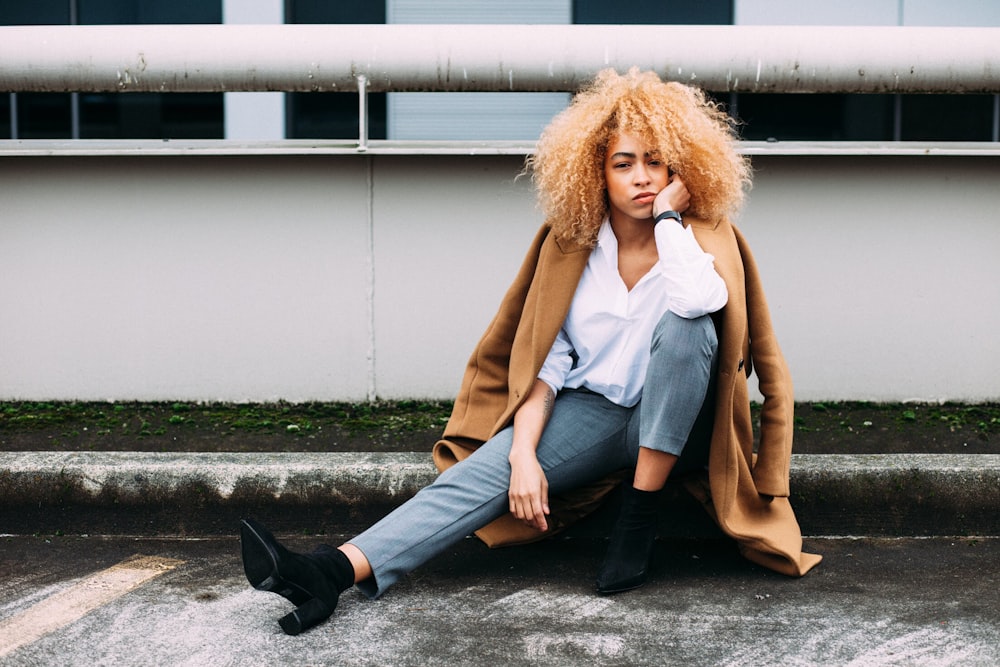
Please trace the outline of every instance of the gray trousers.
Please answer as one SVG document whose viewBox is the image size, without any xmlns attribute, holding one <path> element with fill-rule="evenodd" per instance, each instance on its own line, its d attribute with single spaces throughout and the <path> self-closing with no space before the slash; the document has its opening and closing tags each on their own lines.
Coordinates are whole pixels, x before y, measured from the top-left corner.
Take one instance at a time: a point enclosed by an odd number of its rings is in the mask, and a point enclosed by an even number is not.
<svg viewBox="0 0 1000 667">
<path fill-rule="evenodd" d="M 717 336 L 711 316 L 688 320 L 667 312 L 657 325 L 651 344 L 651 358 L 640 402 L 632 408 L 623 408 L 588 390 L 565 390 L 559 394 L 537 448 L 537 458 L 547 478 L 550 495 L 578 487 L 635 464 L 640 446 L 680 455 L 674 473 L 706 466 L 711 433 L 712 399 L 716 368 Z M 509 510 L 508 491 L 511 471 L 508 458 L 512 443 L 512 427 L 505 428 L 466 459 L 445 471 L 430 485 L 350 542 L 364 553 L 375 575 L 357 585 L 368 597 L 377 597 L 404 575 Z"/>
</svg>

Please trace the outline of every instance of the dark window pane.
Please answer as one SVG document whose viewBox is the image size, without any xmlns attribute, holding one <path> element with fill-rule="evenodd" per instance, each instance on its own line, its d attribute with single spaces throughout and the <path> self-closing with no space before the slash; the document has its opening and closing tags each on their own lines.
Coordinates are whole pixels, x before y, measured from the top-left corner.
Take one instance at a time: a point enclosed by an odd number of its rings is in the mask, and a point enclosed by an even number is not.
<svg viewBox="0 0 1000 667">
<path fill-rule="evenodd" d="M 368 0 L 288 0 L 286 10 L 286 23 L 315 24 L 381 24 L 386 22 L 385 2 Z"/>
<path fill-rule="evenodd" d="M 733 23 L 733 0 L 643 0 L 636 2 L 611 2 L 607 0 L 573 0 L 573 24 L 664 24 L 725 25 Z"/>
<path fill-rule="evenodd" d="M 212 93 L 127 93 L 123 94 L 86 94 L 80 96 L 80 126 L 81 138 L 126 139 L 159 138 L 190 139 L 203 139 L 220 138 L 224 137 L 224 120 L 222 94 Z"/>
<path fill-rule="evenodd" d="M 901 139 L 906 141 L 992 141 L 993 107 L 993 95 L 929 95 L 903 95 L 901 102 Z"/>
<path fill-rule="evenodd" d="M 80 138 L 132 139 L 157 138 L 191 139 L 218 138 L 224 137 L 224 111 L 222 94 L 208 93 L 126 93 L 122 94 L 88 94 L 80 96 Z M 222 22 L 222 0 L 78 0 L 79 23 L 91 25 L 116 24 L 216 24 Z"/>
<path fill-rule="evenodd" d="M 0 4 L 0 25 L 45 25 L 68 24 L 70 20 L 69 0 L 3 0 Z"/>
<path fill-rule="evenodd" d="M 224 137 L 224 112 L 223 93 L 185 93 L 162 95 L 161 108 L 162 136 L 169 138 L 186 138 L 195 139 Z"/>
<path fill-rule="evenodd" d="M 359 100 L 356 93 L 289 93 L 288 102 L 290 108 L 288 134 L 289 138 L 357 139 L 359 135 Z M 383 92 L 368 95 L 368 117 L 369 121 L 368 136 L 372 139 L 386 139 L 386 96 Z"/>
<path fill-rule="evenodd" d="M 70 138 L 72 133 L 71 95 L 67 93 L 17 93 L 16 104 L 18 128 L 18 139 L 39 139 Z"/>
<path fill-rule="evenodd" d="M 740 93 L 735 98 L 735 108 L 729 109 L 740 121 L 742 139 L 749 140 L 823 141 L 836 140 L 848 141 L 887 140 L 892 139 L 893 114 L 894 103 L 892 95 L 834 94 L 756 94 Z"/>
<path fill-rule="evenodd" d="M 359 134 L 358 95 L 353 93 L 288 93 L 287 98 L 287 137 L 292 138 L 358 139 Z M 385 2 L 362 0 L 332 2 L 328 0 L 286 0 L 286 22 L 296 24 L 382 24 L 386 22 Z M 386 96 L 383 92 L 368 95 L 368 136 L 372 139 L 386 139 Z"/>
<path fill-rule="evenodd" d="M 0 92 L 0 139 L 12 139 L 11 114 L 11 94 L 4 92 Z"/>
<path fill-rule="evenodd" d="M 213 24 L 222 22 L 222 0 L 78 0 L 79 24 L 99 25 L 112 24 Z"/>
</svg>

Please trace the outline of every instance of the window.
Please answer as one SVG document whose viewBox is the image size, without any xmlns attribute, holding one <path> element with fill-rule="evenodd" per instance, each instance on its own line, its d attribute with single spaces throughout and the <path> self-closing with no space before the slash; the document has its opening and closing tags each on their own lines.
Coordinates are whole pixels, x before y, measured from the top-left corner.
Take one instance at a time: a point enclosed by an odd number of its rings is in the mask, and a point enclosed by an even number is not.
<svg viewBox="0 0 1000 667">
<path fill-rule="evenodd" d="M 80 94 L 80 138 L 122 139 L 144 139 L 167 138 L 200 139 L 222 138 L 224 119 L 221 95 L 212 93 L 131 93 L 119 95 L 109 93 L 105 94 Z"/>
<path fill-rule="evenodd" d="M 634 2 L 615 2 L 607 0 L 573 0 L 573 24 L 633 24 L 644 25 L 655 24 L 725 25 L 733 23 L 733 0 L 699 0 L 695 2 L 688 0 L 645 0 Z"/>
<path fill-rule="evenodd" d="M 117 24 L 216 24 L 222 22 L 222 5 L 220 0 L 70 0 L 75 3 L 79 24 L 90 25 Z"/>
<path fill-rule="evenodd" d="M 11 113 L 15 120 L 11 124 L 12 138 L 31 139 L 47 139 L 71 137 L 73 121 L 73 95 L 63 93 L 53 94 L 45 93 L 20 93 L 9 96 L 12 101 Z"/>
<path fill-rule="evenodd" d="M 1000 141 L 1000 96 L 952 94 L 901 95 L 885 94 L 756 94 L 741 93 L 732 96 L 732 112 L 743 122 L 742 133 L 744 139 L 878 141 Z M 960 0 L 944 3 L 933 0 L 843 0 L 836 2 L 803 2 L 799 0 L 734 0 L 734 22 L 743 25 L 781 25 L 963 26 L 1000 26 L 1000 4 L 973 0 Z"/>
<path fill-rule="evenodd" d="M 387 111 L 388 138 L 408 140 L 534 140 L 555 115 L 564 109 L 571 96 L 564 92 L 430 92 L 394 93 L 388 94 Z M 388 5 L 387 22 L 401 24 L 423 24 L 434 23 L 457 24 L 570 24 L 572 17 L 572 0 L 507 0 L 501 3 L 494 0 L 392 0 Z"/>
<path fill-rule="evenodd" d="M 30 2 L 6 2 L 0 3 L 0 25 L 58 25 L 71 23 L 71 3 L 66 0 L 34 0 Z"/>
<path fill-rule="evenodd" d="M 356 139 L 359 135 L 359 102 L 357 93 L 290 93 L 286 95 L 287 111 L 287 126 L 286 135 L 290 138 L 301 138 Z M 288 0 L 286 7 L 286 22 L 292 24 L 384 24 L 386 19 L 385 2 L 361 0 L 332 2 L 325 0 Z M 372 139 L 384 139 L 386 135 L 386 93 L 373 93 L 368 95 L 368 136 Z"/>
<path fill-rule="evenodd" d="M 899 139 L 906 141 L 996 141 L 994 125 L 998 95 L 929 95 L 900 95 L 900 116 Z"/>
<path fill-rule="evenodd" d="M 15 133 L 13 125 L 12 127 L 11 101 L 15 96 L 12 94 L 0 93 L 0 139 L 10 139 Z"/>
<path fill-rule="evenodd" d="M 860 94 L 755 94 L 741 93 L 732 96 L 733 102 L 729 108 L 730 113 L 739 120 L 741 137 L 746 140 L 814 141 L 867 141 L 892 139 L 895 101 L 892 95 Z"/>
<path fill-rule="evenodd" d="M 136 93 L 114 94 L 20 93 L 9 95 L 0 113 L 7 115 L 2 137 L 25 139 L 86 138 L 222 138 L 224 130 L 223 96 L 216 93 Z M 32 2 L 0 4 L 0 25 L 221 23 L 221 0 L 214 2 L 199 0 L 43 0 Z"/>
<path fill-rule="evenodd" d="M 894 95 L 890 94 L 757 94 L 742 93 L 731 96 L 730 113 L 739 120 L 741 137 L 746 140 L 813 141 L 997 141 L 998 96 L 970 94 L 959 95 L 939 94 Z"/>
</svg>

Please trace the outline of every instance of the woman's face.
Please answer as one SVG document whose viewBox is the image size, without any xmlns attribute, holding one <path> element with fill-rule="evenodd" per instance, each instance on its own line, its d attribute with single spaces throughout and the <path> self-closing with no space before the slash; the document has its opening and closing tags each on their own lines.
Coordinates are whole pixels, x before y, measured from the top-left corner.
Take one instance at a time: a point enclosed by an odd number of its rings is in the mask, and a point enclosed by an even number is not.
<svg viewBox="0 0 1000 667">
<path fill-rule="evenodd" d="M 623 216 L 637 220 L 645 220 L 652 217 L 653 202 L 657 193 L 668 185 L 669 179 L 669 168 L 655 149 L 646 145 L 639 137 L 626 133 L 620 133 L 613 136 L 609 142 L 605 159 L 604 170 L 612 223 Z"/>
</svg>

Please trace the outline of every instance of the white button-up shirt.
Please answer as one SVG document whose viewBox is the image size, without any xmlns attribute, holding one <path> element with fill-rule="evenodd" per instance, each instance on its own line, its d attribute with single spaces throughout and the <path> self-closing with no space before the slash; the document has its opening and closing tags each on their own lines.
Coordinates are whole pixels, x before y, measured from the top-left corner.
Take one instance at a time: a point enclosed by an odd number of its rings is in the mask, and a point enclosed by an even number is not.
<svg viewBox="0 0 1000 667">
<path fill-rule="evenodd" d="M 557 393 L 564 388 L 587 388 L 624 407 L 633 407 L 640 399 L 650 355 L 652 332 L 667 309 L 682 317 L 691 319 L 717 311 L 727 303 L 728 295 L 724 282 L 714 269 L 714 258 L 699 247 L 690 228 L 685 228 L 669 219 L 656 224 L 654 235 L 660 261 L 628 291 L 618 271 L 618 242 L 609 222 L 605 221 L 599 231 L 598 240 L 578 285 L 567 317 L 538 376 Z"/>
</svg>

